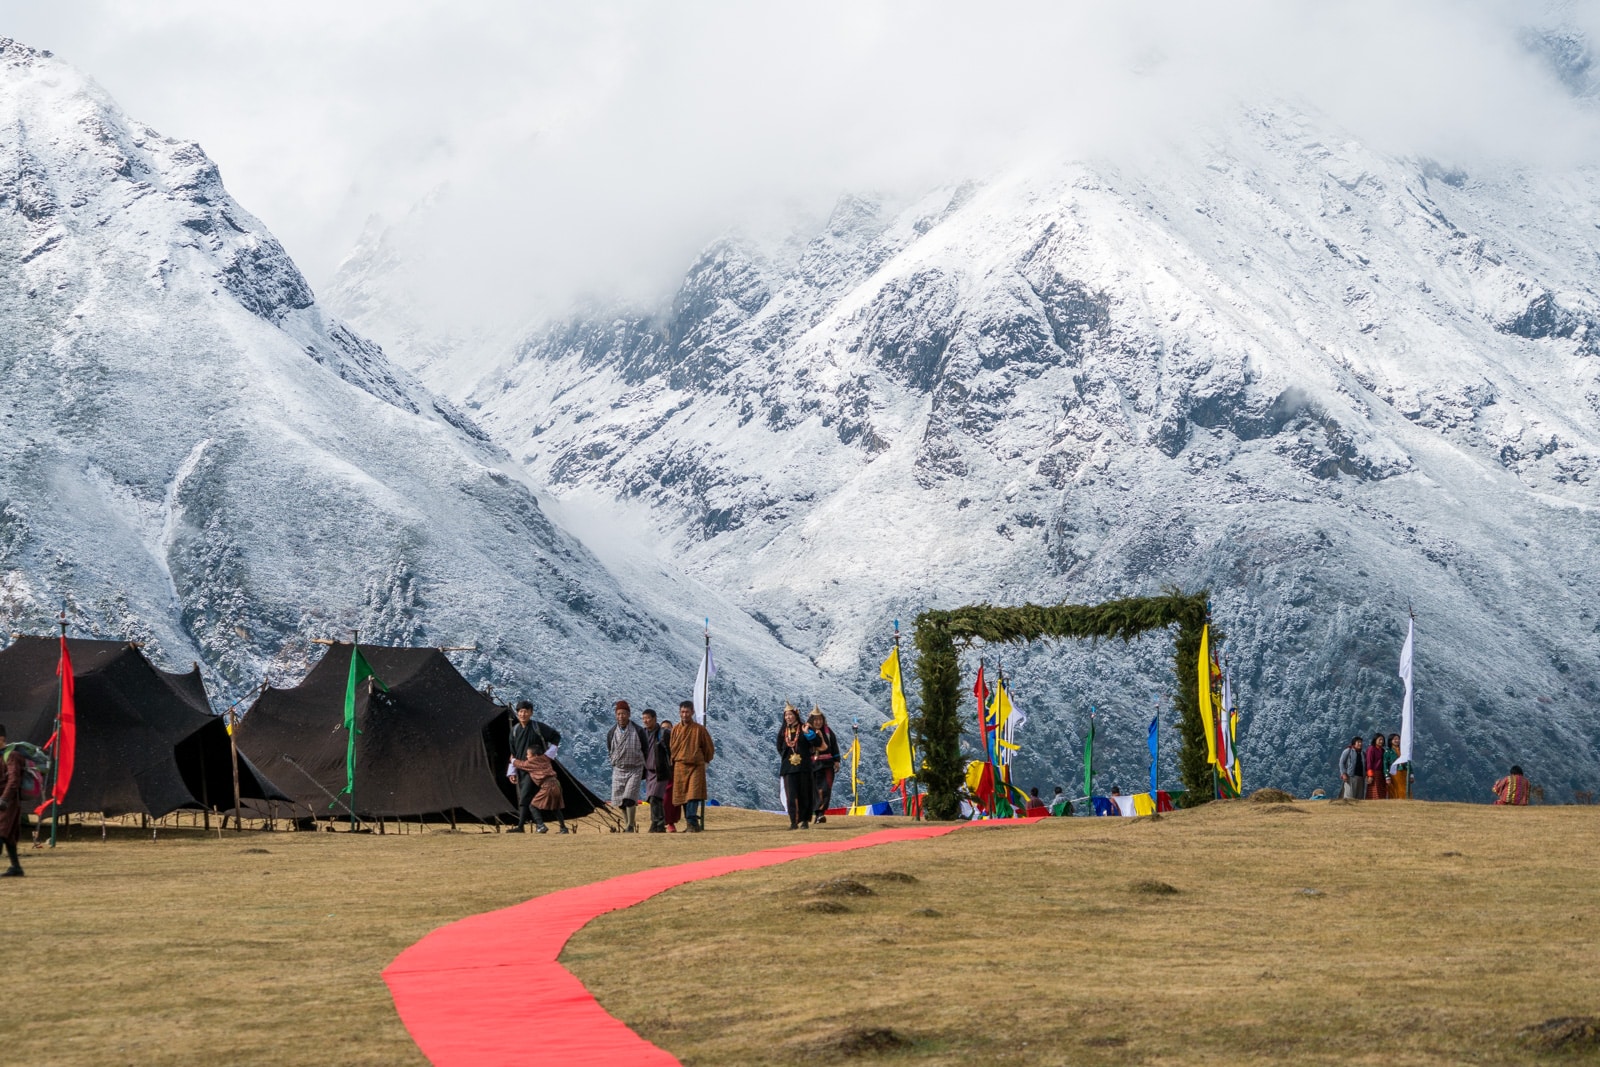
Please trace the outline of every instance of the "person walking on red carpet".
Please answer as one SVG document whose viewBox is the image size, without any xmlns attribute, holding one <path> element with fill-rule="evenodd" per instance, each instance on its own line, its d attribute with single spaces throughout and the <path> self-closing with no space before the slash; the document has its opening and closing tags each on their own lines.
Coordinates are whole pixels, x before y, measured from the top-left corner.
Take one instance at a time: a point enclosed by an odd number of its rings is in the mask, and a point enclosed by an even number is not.
<svg viewBox="0 0 1600 1067">
<path fill-rule="evenodd" d="M 833 785 L 842 756 L 838 738 L 828 725 L 825 714 L 819 708 L 814 706 L 809 717 L 808 724 L 816 736 L 813 746 L 813 775 L 815 787 L 814 814 L 813 821 L 818 824 L 826 823 L 826 811 L 831 805 Z"/>
<path fill-rule="evenodd" d="M 776 748 L 779 760 L 780 778 L 790 823 L 789 830 L 809 828 L 815 789 L 812 761 L 816 732 L 802 724 L 797 709 L 786 703 L 783 714 L 783 721 L 776 736 Z"/>
<path fill-rule="evenodd" d="M 693 701 L 680 702 L 680 723 L 670 732 L 669 745 L 673 763 L 672 800 L 683 808 L 688 832 L 697 833 L 704 830 L 704 805 L 708 795 L 706 775 L 707 766 L 715 757 L 715 745 L 707 727 L 695 721 Z"/>
</svg>

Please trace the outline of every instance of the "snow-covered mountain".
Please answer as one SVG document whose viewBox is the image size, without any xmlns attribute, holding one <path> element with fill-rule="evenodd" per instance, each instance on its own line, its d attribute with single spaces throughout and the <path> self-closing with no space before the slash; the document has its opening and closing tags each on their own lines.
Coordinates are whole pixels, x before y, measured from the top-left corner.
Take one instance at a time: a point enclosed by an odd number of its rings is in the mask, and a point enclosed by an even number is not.
<svg viewBox="0 0 1600 1067">
<path fill-rule="evenodd" d="M 470 377 L 435 358 L 425 371 L 558 497 L 584 509 L 608 508 L 656 534 L 658 551 L 765 622 L 782 641 L 870 696 L 892 616 L 975 601 L 1091 601 L 1178 586 L 1211 588 L 1218 625 L 1227 631 L 1247 728 L 1241 749 L 1253 780 L 1303 788 L 1329 784 L 1337 748 L 1354 733 L 1398 729 L 1397 659 L 1409 605 L 1418 615 L 1419 778 L 1423 795 L 1478 799 L 1510 760 L 1525 764 L 1556 801 L 1600 777 L 1600 291 L 1600 176 L 1591 170 L 1465 170 L 1377 151 L 1306 108 L 1251 108 L 1194 143 L 1138 165 L 1122 161 L 1017 171 L 937 190 L 903 208 L 847 196 L 821 230 L 775 246 L 728 238 L 705 250 L 668 306 L 581 314 L 528 335 L 493 370 Z M 1164 637 L 1147 637 L 1133 648 L 999 650 L 1030 713 L 1024 783 L 1064 782 L 1074 772 L 1089 705 L 1102 710 L 1101 749 L 1125 789 L 1144 778 L 1143 733 L 1157 695 L 1171 688 Z M 345 287 L 365 276 L 359 256 L 345 266 Z"/>
<path fill-rule="evenodd" d="M 847 717 L 873 710 L 723 600 L 695 583 L 657 574 L 636 597 L 596 557 L 547 515 L 526 473 L 464 416 L 325 310 L 279 243 L 226 193 L 216 167 L 196 145 L 167 138 L 127 118 L 97 86 L 51 55 L 0 38 L 0 455 L 0 605 L 11 631 L 46 632 L 63 601 L 74 633 L 140 639 L 168 667 L 199 661 L 218 696 L 245 694 L 267 674 L 275 685 L 291 684 L 315 652 L 311 638 L 360 632 L 362 641 L 478 646 L 455 659 L 472 681 L 539 701 L 542 714 L 570 731 L 565 748 L 583 770 L 598 771 L 600 729 L 616 696 L 667 709 L 685 695 L 698 665 L 701 616 L 714 616 L 721 650 L 718 795 L 747 802 L 774 795 L 766 740 L 774 701 L 814 697 Z"/>
</svg>

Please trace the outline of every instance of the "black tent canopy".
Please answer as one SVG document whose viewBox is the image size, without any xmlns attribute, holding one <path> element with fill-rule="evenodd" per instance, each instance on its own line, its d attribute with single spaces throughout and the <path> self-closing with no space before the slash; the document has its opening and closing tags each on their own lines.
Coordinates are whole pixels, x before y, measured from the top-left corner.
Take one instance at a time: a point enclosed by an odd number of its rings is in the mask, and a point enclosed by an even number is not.
<svg viewBox="0 0 1600 1067">
<path fill-rule="evenodd" d="M 356 694 L 356 811 L 359 817 L 414 817 L 459 812 L 485 821 L 515 811 L 515 795 L 504 773 L 510 757 L 507 711 L 471 687 L 439 649 L 361 645 L 361 653 L 388 691 L 363 682 Z M 353 645 L 336 642 L 295 688 L 267 688 L 236 728 L 239 747 L 301 803 L 320 813 L 345 812 L 344 800 L 330 808 L 330 801 L 345 788 L 347 736 L 342 724 Z"/>
<path fill-rule="evenodd" d="M 227 809 L 233 804 L 232 751 L 223 719 L 213 714 L 198 667 L 183 675 L 157 670 L 136 646 L 124 642 L 67 639 L 75 683 L 76 729 L 75 767 L 61 813 L 100 812 L 110 815 L 145 813 L 158 817 L 179 809 Z M 0 652 L 0 719 L 12 732 L 11 738 L 43 745 L 53 733 L 58 700 L 56 671 L 59 660 L 59 639 L 22 636 Z M 241 797 L 256 800 L 290 800 L 240 753 L 239 782 Z"/>
</svg>

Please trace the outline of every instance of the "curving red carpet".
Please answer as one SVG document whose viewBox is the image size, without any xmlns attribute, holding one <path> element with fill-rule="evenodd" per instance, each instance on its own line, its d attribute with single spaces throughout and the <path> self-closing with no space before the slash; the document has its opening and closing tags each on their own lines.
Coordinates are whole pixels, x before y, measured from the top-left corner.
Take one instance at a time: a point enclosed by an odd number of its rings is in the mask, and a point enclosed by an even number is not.
<svg viewBox="0 0 1600 1067">
<path fill-rule="evenodd" d="M 437 1067 L 528 1064 L 597 1065 L 678 1065 L 676 1057 L 644 1040 L 602 1008 L 581 982 L 557 961 L 568 939 L 594 918 L 685 883 L 808 857 L 943 835 L 968 824 L 954 823 L 886 829 L 846 840 L 815 841 L 647 870 L 544 895 L 512 907 L 468 917 L 433 931 L 400 954 L 383 973 L 399 1014 L 421 1051 Z M 1029 819 L 977 825 L 1016 825 L 1039 820 Z"/>
</svg>

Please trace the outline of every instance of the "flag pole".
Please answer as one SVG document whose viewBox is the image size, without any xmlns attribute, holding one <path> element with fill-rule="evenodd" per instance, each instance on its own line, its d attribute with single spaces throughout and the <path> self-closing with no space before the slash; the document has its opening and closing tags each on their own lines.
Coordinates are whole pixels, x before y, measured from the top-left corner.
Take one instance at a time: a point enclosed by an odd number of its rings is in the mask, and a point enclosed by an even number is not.
<svg viewBox="0 0 1600 1067">
<path fill-rule="evenodd" d="M 1085 793 L 1091 804 L 1091 810 L 1094 795 L 1093 788 L 1093 745 L 1095 734 L 1095 706 L 1091 705 L 1091 710 L 1088 733 L 1085 745 L 1084 765 Z"/>
<path fill-rule="evenodd" d="M 711 680 L 710 671 L 710 642 L 709 617 L 703 617 L 703 630 L 704 644 L 702 670 L 705 674 L 705 683 L 702 699 L 704 707 L 700 708 L 704 722 L 709 735 L 709 696 Z M 705 829 L 706 810 L 709 806 L 709 767 L 707 767 L 707 798 L 701 802 L 699 817 L 701 831 Z"/>
<path fill-rule="evenodd" d="M 358 826 L 355 764 L 354 755 L 356 732 L 355 724 L 353 718 L 349 728 L 349 736 L 346 741 L 352 751 L 350 782 L 350 803 L 349 807 L 350 817 L 349 831 L 354 833 Z M 359 629 L 352 629 L 352 670 L 355 663 L 355 657 L 359 655 Z M 371 686 L 369 682 L 368 687 L 370 695 Z"/>
<path fill-rule="evenodd" d="M 1413 604 L 1408 600 L 1408 614 L 1412 639 L 1412 654 L 1410 676 L 1407 681 L 1410 692 L 1412 709 L 1411 749 L 1413 754 L 1406 767 L 1407 782 L 1406 799 L 1413 800 L 1416 780 L 1415 769 L 1416 763 L 1414 754 L 1415 742 L 1415 694 L 1414 673 L 1415 653 L 1414 630 L 1416 617 Z"/>
<path fill-rule="evenodd" d="M 917 777 L 918 765 L 915 755 L 915 746 L 914 735 L 907 723 L 907 738 L 912 758 L 912 774 L 909 782 L 912 813 L 916 821 L 921 821 L 921 810 L 918 801 L 919 795 Z M 893 620 L 893 630 L 897 661 L 900 665 L 903 673 L 903 659 L 900 655 L 900 624 L 897 618 Z M 901 685 L 902 701 L 904 690 L 902 681 Z"/>
<path fill-rule="evenodd" d="M 237 745 L 234 733 L 237 717 L 235 710 L 230 707 L 226 724 L 230 745 L 232 769 L 235 833 L 242 832 L 241 821 L 241 796 Z"/>
<path fill-rule="evenodd" d="M 851 725 L 852 733 L 852 809 L 859 808 L 857 764 L 859 749 L 859 719 L 853 716 Z"/>
<path fill-rule="evenodd" d="M 1151 801 L 1153 805 L 1157 805 L 1159 755 L 1160 745 L 1159 718 L 1160 698 L 1159 693 L 1155 700 L 1155 718 L 1154 745 L 1151 753 L 1152 759 L 1150 781 L 1151 779 Z"/>
<path fill-rule="evenodd" d="M 50 793 L 52 801 L 51 808 L 51 827 L 49 844 L 52 849 L 57 846 L 59 810 L 59 799 L 55 796 L 59 782 L 62 745 L 61 736 L 65 681 L 57 670 L 58 678 L 56 690 L 56 712 L 54 724 L 54 739 L 55 749 L 52 764 Z M 64 600 L 58 618 L 61 639 L 64 644 L 66 632 L 66 605 Z"/>
<path fill-rule="evenodd" d="M 995 787 L 995 809 L 998 817 L 1002 796 L 1006 807 L 1014 813 L 1008 784 L 1005 780 L 1005 766 L 1003 762 L 1001 750 L 1001 738 L 999 718 L 997 711 L 993 732 L 993 747 L 992 764 Z M 1003 660 L 997 656 L 996 672 L 997 692 L 993 702 L 998 701 L 998 691 L 1004 688 Z"/>
</svg>

